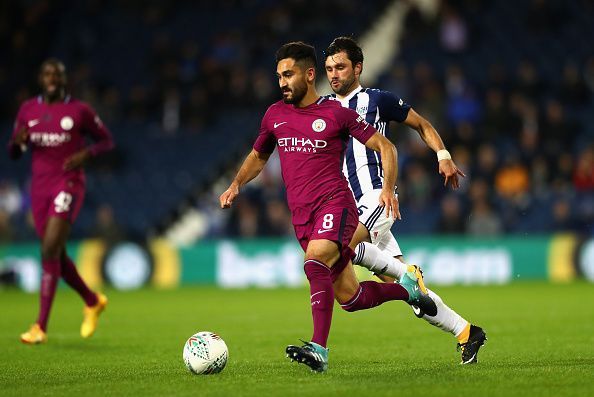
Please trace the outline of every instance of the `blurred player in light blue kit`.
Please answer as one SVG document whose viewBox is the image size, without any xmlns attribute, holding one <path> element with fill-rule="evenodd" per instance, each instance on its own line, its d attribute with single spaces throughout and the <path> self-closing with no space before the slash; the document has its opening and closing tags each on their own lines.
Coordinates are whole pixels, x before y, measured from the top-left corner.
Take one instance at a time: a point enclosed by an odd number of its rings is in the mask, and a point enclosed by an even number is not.
<svg viewBox="0 0 594 397">
<path fill-rule="evenodd" d="M 353 109 L 385 137 L 390 121 L 401 122 L 416 130 L 427 145 L 437 153 L 439 173 L 445 177 L 444 186 L 450 185 L 455 189 L 459 187 L 459 177 L 465 176 L 454 163 L 441 138 L 431 123 L 418 114 L 403 100 L 392 93 L 377 89 L 363 88 L 360 83 L 360 77 L 363 70 L 363 51 L 353 39 L 346 37 L 337 37 L 328 47 L 325 52 L 325 67 L 328 80 L 334 93 L 331 97 L 341 103 L 343 107 Z M 372 151 L 350 137 L 346 150 L 343 171 L 354 194 L 359 212 L 359 223 L 350 246 L 357 252 L 353 263 L 367 268 L 388 283 L 399 279 L 411 268 L 403 260 L 402 252 L 391 231 L 394 219 L 380 216 L 382 209 L 377 202 L 377 197 L 384 185 L 383 170 L 380 154 Z M 479 349 L 485 343 L 486 335 L 481 328 L 471 324 L 446 305 L 436 293 L 429 289 L 429 294 L 438 306 L 438 313 L 434 316 L 429 316 L 417 307 L 413 306 L 414 314 L 439 328 L 456 336 L 458 340 L 458 346 L 462 351 L 462 364 L 476 363 Z"/>
</svg>

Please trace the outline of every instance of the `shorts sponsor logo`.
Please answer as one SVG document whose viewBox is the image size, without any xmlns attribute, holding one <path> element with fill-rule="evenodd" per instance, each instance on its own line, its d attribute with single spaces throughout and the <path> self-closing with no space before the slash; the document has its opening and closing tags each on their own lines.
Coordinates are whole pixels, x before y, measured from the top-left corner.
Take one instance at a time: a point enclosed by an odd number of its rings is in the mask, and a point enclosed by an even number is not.
<svg viewBox="0 0 594 397">
<path fill-rule="evenodd" d="M 60 125 L 62 129 L 67 131 L 71 130 L 74 124 L 74 123 L 72 118 L 68 116 L 65 116 L 61 119 L 60 124 Z"/>
<path fill-rule="evenodd" d="M 321 234 L 332 231 L 332 229 L 319 229 L 317 233 L 320 234 Z"/>
<path fill-rule="evenodd" d="M 312 123 L 312 127 L 313 131 L 317 132 L 321 132 L 325 130 L 326 128 L 326 122 L 322 119 L 317 119 Z"/>
</svg>

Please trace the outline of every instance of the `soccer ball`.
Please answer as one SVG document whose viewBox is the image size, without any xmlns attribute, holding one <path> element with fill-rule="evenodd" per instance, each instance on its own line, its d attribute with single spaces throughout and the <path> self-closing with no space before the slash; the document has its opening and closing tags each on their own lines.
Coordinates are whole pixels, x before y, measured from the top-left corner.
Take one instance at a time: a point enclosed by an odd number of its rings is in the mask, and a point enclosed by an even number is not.
<svg viewBox="0 0 594 397">
<path fill-rule="evenodd" d="M 185 344 L 183 350 L 183 359 L 188 369 L 195 374 L 213 374 L 221 372 L 226 365 L 228 358 L 228 349 L 225 343 L 221 337 L 213 332 L 203 331 L 195 334 L 190 337 Z"/>
</svg>

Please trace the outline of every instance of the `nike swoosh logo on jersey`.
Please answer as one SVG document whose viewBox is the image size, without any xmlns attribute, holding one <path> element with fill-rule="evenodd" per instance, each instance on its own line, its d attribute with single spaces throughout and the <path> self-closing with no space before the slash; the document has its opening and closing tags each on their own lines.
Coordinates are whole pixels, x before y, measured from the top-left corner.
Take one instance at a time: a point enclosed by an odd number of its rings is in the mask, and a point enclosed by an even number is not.
<svg viewBox="0 0 594 397">
<path fill-rule="evenodd" d="M 334 231 L 331 229 L 319 229 L 318 232 L 318 234 L 321 234 L 327 232 Z"/>
<path fill-rule="evenodd" d="M 286 122 L 285 120 L 285 122 L 275 123 L 274 122 L 274 127 L 275 129 L 280 126 L 288 122 Z"/>
<path fill-rule="evenodd" d="M 40 120 L 38 119 L 34 119 L 29 121 L 28 122 L 27 124 L 28 126 L 30 128 L 40 123 Z"/>
</svg>

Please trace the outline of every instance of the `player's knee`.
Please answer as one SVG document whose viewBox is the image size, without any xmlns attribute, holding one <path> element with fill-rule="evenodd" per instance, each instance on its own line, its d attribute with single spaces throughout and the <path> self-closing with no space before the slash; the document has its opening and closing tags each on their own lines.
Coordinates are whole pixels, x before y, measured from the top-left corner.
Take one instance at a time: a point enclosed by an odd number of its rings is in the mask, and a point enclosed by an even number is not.
<svg viewBox="0 0 594 397">
<path fill-rule="evenodd" d="M 313 260 L 321 262 L 329 267 L 333 265 L 337 262 L 340 257 L 340 253 L 336 246 L 332 247 L 324 246 L 325 247 L 312 248 L 310 251 L 309 247 L 306 253 L 306 260 Z"/>
<path fill-rule="evenodd" d="M 42 245 L 41 251 L 42 259 L 45 260 L 57 260 L 61 258 L 63 253 L 64 249 L 61 245 L 54 241 L 45 242 L 45 240 Z"/>
</svg>

